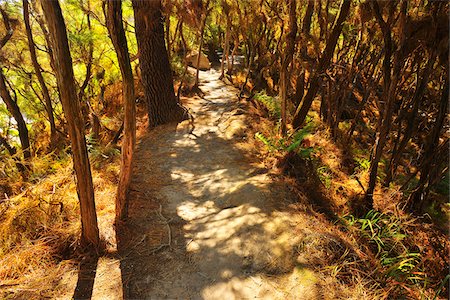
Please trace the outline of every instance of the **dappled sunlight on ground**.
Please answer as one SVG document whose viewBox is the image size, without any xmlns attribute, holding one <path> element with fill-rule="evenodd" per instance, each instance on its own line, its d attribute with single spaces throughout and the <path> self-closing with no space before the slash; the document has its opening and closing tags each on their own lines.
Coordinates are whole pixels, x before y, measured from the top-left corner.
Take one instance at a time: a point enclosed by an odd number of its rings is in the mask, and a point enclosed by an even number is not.
<svg viewBox="0 0 450 300">
<path fill-rule="evenodd" d="M 237 91 L 216 79 L 219 75 L 215 70 L 209 72 L 201 72 L 200 87 L 206 96 L 184 99 L 194 117 L 194 122 L 185 121 L 177 126 L 171 125 L 161 126 L 143 136 L 137 149 L 130 199 L 130 217 L 128 223 L 118 228 L 118 252 L 122 258 L 120 267 L 125 298 L 185 299 L 241 299 L 246 298 L 279 299 L 298 299 L 300 294 L 304 300 L 322 298 L 322 286 L 320 276 L 308 263 L 298 261 L 300 244 L 311 229 L 306 228 L 299 231 L 299 221 L 288 206 L 295 201 L 286 183 L 274 181 L 264 169 L 252 162 L 248 149 L 241 149 L 238 143 L 245 140 L 246 118 L 236 98 Z"/>
</svg>

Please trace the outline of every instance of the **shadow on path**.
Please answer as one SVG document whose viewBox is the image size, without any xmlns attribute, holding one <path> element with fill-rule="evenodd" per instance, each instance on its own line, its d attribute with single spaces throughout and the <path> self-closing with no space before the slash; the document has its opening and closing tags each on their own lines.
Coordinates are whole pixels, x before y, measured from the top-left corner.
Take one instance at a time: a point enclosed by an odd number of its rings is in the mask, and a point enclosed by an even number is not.
<svg viewBox="0 0 450 300">
<path fill-rule="evenodd" d="M 162 126 L 146 134 L 141 140 L 136 152 L 130 196 L 129 221 L 117 228 L 118 251 L 121 258 L 121 267 L 124 298 L 181 299 L 239 299 L 256 297 L 270 299 L 296 299 L 301 294 L 306 299 L 318 299 L 326 287 L 321 284 L 313 268 L 306 262 L 298 263 L 300 242 L 311 232 L 307 226 L 301 233 L 287 206 L 293 202 L 292 193 L 286 183 L 274 181 L 260 165 L 256 165 L 247 157 L 252 149 L 243 149 L 239 142 L 244 138 L 248 122 L 235 96 L 236 90 L 213 78 L 218 76 L 217 72 L 201 72 L 201 87 L 205 94 L 205 99 L 195 98 L 185 99 L 195 118 L 194 131 L 190 134 L 191 128 L 186 121 L 178 126 L 170 125 Z"/>
</svg>

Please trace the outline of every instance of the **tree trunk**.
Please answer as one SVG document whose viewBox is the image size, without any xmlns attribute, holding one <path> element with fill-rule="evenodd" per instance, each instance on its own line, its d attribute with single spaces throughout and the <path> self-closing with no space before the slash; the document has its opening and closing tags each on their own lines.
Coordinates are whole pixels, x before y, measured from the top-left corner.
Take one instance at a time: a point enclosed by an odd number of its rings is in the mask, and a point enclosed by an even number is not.
<svg viewBox="0 0 450 300">
<path fill-rule="evenodd" d="M 440 103 L 435 123 L 427 139 L 426 148 L 423 154 L 423 161 L 420 167 L 420 176 L 418 185 L 414 191 L 410 196 L 408 200 L 408 209 L 413 212 L 420 213 L 423 211 L 424 204 L 422 200 L 426 198 L 425 196 L 431 187 L 433 176 L 430 174 L 438 169 L 439 165 L 444 159 L 438 157 L 445 157 L 447 160 L 448 150 L 448 141 L 442 144 L 445 146 L 442 151 L 438 151 L 439 147 L 439 140 L 440 134 L 444 126 L 445 121 L 448 114 L 449 90 L 448 68 L 445 74 L 445 81 L 443 85 Z M 438 155 L 439 152 L 443 152 L 444 155 Z M 444 164 L 448 164 L 445 160 Z"/>
<path fill-rule="evenodd" d="M 136 26 L 136 35 L 140 56 L 139 56 L 142 81 L 144 92 L 144 97 L 148 107 L 149 126 L 152 127 L 171 122 L 177 122 L 185 118 L 184 110 L 177 101 L 174 90 L 173 83 L 173 77 L 169 62 L 164 40 L 164 29 L 161 11 L 161 0 L 132 0 Z"/>
<path fill-rule="evenodd" d="M 194 88 L 197 88 L 199 84 L 200 59 L 204 42 L 204 29 L 205 29 L 208 11 L 209 0 L 208 0 L 205 9 L 204 13 L 202 15 L 202 19 L 201 21 L 199 41 L 200 41 L 198 50 L 197 61 L 196 75 L 195 79 Z"/>
<path fill-rule="evenodd" d="M 134 83 L 126 37 L 122 21 L 122 16 L 121 1 L 113 0 L 107 1 L 107 23 L 108 31 L 116 52 L 122 77 L 122 85 L 124 104 L 124 138 L 122 144 L 122 157 L 116 201 L 116 220 L 122 220 L 127 218 L 128 212 L 128 208 L 127 195 L 131 180 L 132 162 L 136 139 L 136 117 L 135 98 Z"/>
<path fill-rule="evenodd" d="M 33 39 L 32 29 L 30 23 L 29 5 L 28 0 L 23 0 L 23 7 L 24 21 L 27 35 L 28 43 L 31 59 L 33 66 L 35 72 L 39 82 L 44 100 L 46 112 L 49 120 L 50 126 L 50 148 L 54 147 L 57 140 L 57 134 L 55 121 L 53 113 L 52 103 L 48 89 L 41 71 L 41 68 L 38 62 L 36 53 L 35 46 Z"/>
<path fill-rule="evenodd" d="M 229 47 L 231 31 L 231 18 L 229 14 L 230 14 L 230 7 L 227 2 L 226 0 L 222 0 L 222 5 L 223 13 L 225 14 L 227 22 L 226 23 L 225 35 L 225 39 L 222 56 L 221 67 L 221 74 L 220 79 L 223 79 L 225 75 L 225 61 L 227 61 L 227 66 L 229 69 Z"/>
<path fill-rule="evenodd" d="M 0 66 L 0 96 L 3 100 L 9 112 L 13 117 L 16 121 L 19 134 L 19 138 L 21 143 L 23 154 L 25 160 L 29 160 L 31 158 L 30 145 L 28 131 L 25 121 L 18 105 L 13 99 L 10 94 L 7 87 L 6 83 L 6 79 L 4 76 L 3 71 Z"/>
<path fill-rule="evenodd" d="M 171 24 L 170 20 L 170 16 L 172 8 L 172 4 L 171 4 L 170 0 L 167 0 L 165 4 L 166 12 L 167 15 L 165 17 L 165 38 L 167 46 L 167 53 L 169 62 L 170 64 L 171 58 L 171 49 L 170 32 L 170 28 Z"/>
<path fill-rule="evenodd" d="M 302 105 L 297 107 L 296 113 L 295 113 L 292 124 L 294 128 L 298 128 L 302 126 L 306 118 L 308 112 L 320 86 L 322 73 L 325 72 L 329 65 L 333 56 L 334 50 L 343 27 L 345 21 L 350 9 L 351 0 L 343 0 L 340 7 L 339 13 L 334 24 L 331 32 L 326 44 L 326 46 L 321 56 L 317 70 L 311 79 L 307 93 L 303 98 Z"/>
<path fill-rule="evenodd" d="M 406 130 L 404 131 L 403 136 L 398 146 L 394 150 L 386 173 L 387 175 L 384 184 L 387 187 L 393 179 L 397 169 L 398 163 L 413 133 L 415 123 L 418 112 L 419 106 L 425 93 L 428 82 L 429 77 L 433 69 L 432 68 L 434 64 L 436 56 L 435 52 L 433 51 L 421 76 L 418 71 L 417 77 L 418 75 L 417 82 L 418 81 L 413 97 L 411 101 L 413 104 L 412 110 L 407 120 Z M 401 127 L 401 124 L 398 125 Z"/>
<path fill-rule="evenodd" d="M 377 1 L 371 2 L 375 16 L 383 34 L 385 54 L 383 63 L 384 79 L 383 99 L 385 103 L 384 111 L 381 115 L 379 121 L 379 127 L 375 143 L 375 152 L 371 160 L 369 175 L 369 182 L 365 197 L 367 202 L 365 203 L 368 210 L 373 209 L 373 194 L 376 184 L 378 167 L 388 136 L 390 129 L 396 95 L 396 90 L 400 75 L 401 67 L 403 60 L 403 48 L 405 40 L 404 32 L 401 32 L 400 43 L 394 59 L 392 77 L 391 74 L 391 64 L 392 48 L 393 44 L 391 34 L 391 24 L 387 23 L 383 18 L 379 7 Z M 404 31 L 404 22 L 406 22 L 406 14 L 407 4 L 406 0 L 402 0 L 400 12 L 401 14 L 401 31 Z"/>
<path fill-rule="evenodd" d="M 283 137 L 286 133 L 287 101 L 287 95 L 290 79 L 289 81 L 288 67 L 292 60 L 295 48 L 295 42 L 297 34 L 296 6 L 296 0 L 289 0 L 289 28 L 286 37 L 286 47 L 284 55 L 282 61 L 280 75 L 280 87 L 281 109 L 281 123 L 280 130 Z"/>
<path fill-rule="evenodd" d="M 77 191 L 80 203 L 82 232 L 81 237 L 81 243 L 85 245 L 89 244 L 98 248 L 100 240 L 95 207 L 93 183 L 84 133 L 84 126 L 81 115 L 79 99 L 77 96 L 71 56 L 69 49 L 65 23 L 62 14 L 58 1 L 41 1 L 42 8 L 47 22 L 51 39 L 56 68 L 57 81 L 61 95 L 62 107 L 67 120 L 69 133 L 71 142 L 73 162 L 76 176 Z"/>
<path fill-rule="evenodd" d="M 23 153 L 25 160 L 31 159 L 30 145 L 29 141 L 28 130 L 25 121 L 18 105 L 16 101 L 14 101 L 9 92 L 3 72 L 1 65 L 0 66 L 0 96 L 6 105 L 7 109 L 12 116 L 16 120 Z M 0 49 L 7 43 L 12 36 L 13 32 L 10 21 L 9 17 L 5 11 L 0 8 L 0 13 L 2 17 L 6 32 L 5 36 L 0 39 Z"/>
</svg>

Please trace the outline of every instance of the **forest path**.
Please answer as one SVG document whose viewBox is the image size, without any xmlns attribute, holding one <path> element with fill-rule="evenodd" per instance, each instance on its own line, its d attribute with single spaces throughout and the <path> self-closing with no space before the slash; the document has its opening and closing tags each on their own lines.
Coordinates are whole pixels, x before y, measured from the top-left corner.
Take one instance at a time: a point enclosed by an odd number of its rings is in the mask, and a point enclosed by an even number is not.
<svg viewBox="0 0 450 300">
<path fill-rule="evenodd" d="M 187 121 L 180 124 L 163 126 L 144 135 L 141 139 L 136 153 L 134 172 L 130 196 L 130 216 L 128 224 L 119 229 L 118 240 L 118 252 L 122 256 L 121 265 L 124 298 L 179 299 L 297 299 L 300 294 L 305 298 L 313 299 L 318 297 L 317 289 L 309 273 L 297 267 L 296 261 L 299 238 L 294 231 L 295 225 L 287 206 L 293 199 L 286 184 L 274 182 L 253 156 L 243 141 L 248 120 L 236 96 L 238 92 L 234 87 L 228 86 L 218 79 L 220 74 L 215 70 L 200 73 L 200 88 L 205 94 L 203 99 L 197 97 L 183 99 L 183 104 L 187 106 L 194 116 L 194 127 Z"/>
</svg>

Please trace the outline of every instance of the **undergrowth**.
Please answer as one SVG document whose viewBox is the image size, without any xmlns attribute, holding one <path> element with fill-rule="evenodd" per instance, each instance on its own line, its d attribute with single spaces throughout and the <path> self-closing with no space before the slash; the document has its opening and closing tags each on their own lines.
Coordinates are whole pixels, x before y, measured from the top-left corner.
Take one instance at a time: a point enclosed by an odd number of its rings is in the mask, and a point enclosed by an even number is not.
<svg viewBox="0 0 450 300">
<path fill-rule="evenodd" d="M 272 118 L 279 119 L 281 115 L 281 108 L 280 103 L 276 97 L 274 97 L 267 95 L 265 91 L 260 91 L 253 96 L 253 99 L 262 104 L 267 110 L 269 114 Z"/>
<path fill-rule="evenodd" d="M 53 292 L 66 268 L 73 265 L 72 261 L 76 256 L 80 232 L 79 207 L 71 159 L 65 150 L 58 155 L 50 154 L 33 158 L 29 177 L 34 182 L 26 184 L 22 182 L 22 191 L 13 196 L 3 199 L 0 203 L 0 281 L 3 287 L 0 291 L 0 298 L 17 297 L 41 297 L 34 295 L 23 296 L 21 293 L 25 290 L 33 291 L 32 287 L 40 286 L 38 290 L 52 298 Z M 112 200 L 115 194 L 116 185 L 119 169 L 119 159 L 118 150 L 113 147 L 103 147 L 96 145 L 90 145 L 90 159 L 93 166 L 93 178 L 100 231 L 112 230 L 112 219 L 114 215 L 114 204 Z M 50 268 L 56 272 L 47 272 Z"/>
<path fill-rule="evenodd" d="M 448 259 L 447 255 L 449 244 L 447 237 L 422 219 L 415 219 L 401 210 L 403 197 L 407 197 L 417 184 L 416 179 L 407 177 L 410 183 L 405 189 L 400 191 L 400 185 L 404 182 L 395 182 L 388 188 L 376 190 L 377 211 L 373 210 L 362 216 L 353 206 L 354 201 L 361 202 L 368 182 L 370 163 L 370 150 L 357 144 L 343 145 L 333 139 L 328 128 L 321 120 L 317 111 L 311 112 L 306 126 L 296 132 L 280 138 L 277 123 L 278 119 L 274 120 L 276 109 L 272 107 L 274 101 L 263 92 L 257 99 L 269 112 L 271 126 L 259 127 L 260 131 L 255 134 L 255 138 L 261 142 L 263 148 L 272 159 L 264 158 L 269 163 L 282 161 L 287 153 L 298 153 L 301 158 L 312 161 L 313 170 L 307 171 L 302 163 L 290 167 L 299 170 L 301 187 L 299 199 L 300 204 L 321 209 L 331 207 L 338 217 L 338 227 L 345 239 L 358 247 L 358 258 L 347 260 L 348 252 L 342 253 L 342 258 L 335 261 L 326 258 L 322 264 L 322 269 L 343 282 L 353 289 L 371 290 L 385 299 L 444 299 L 448 294 Z M 428 218 L 435 223 L 439 220 L 447 220 L 439 213 L 446 204 L 428 207 Z M 443 195 L 448 194 L 448 173 L 433 190 Z M 318 177 L 325 189 L 316 184 L 307 186 L 308 178 Z M 381 159 L 379 178 L 383 178 L 387 162 L 385 158 Z M 313 249 L 307 253 L 317 252 L 321 242 L 310 242 Z M 366 263 L 370 266 L 368 271 L 363 267 Z M 333 248 L 346 247 L 341 244 Z M 444 227 L 448 229 L 448 221 Z M 364 279 L 359 283 L 358 278 Z"/>
<path fill-rule="evenodd" d="M 308 143 L 307 137 L 311 135 L 314 125 L 311 121 L 306 126 L 299 130 L 294 132 L 290 135 L 286 137 L 267 136 L 260 132 L 255 132 L 255 137 L 265 145 L 270 152 L 276 151 L 281 152 L 295 152 L 299 154 L 302 158 L 309 158 L 313 152 L 315 148 L 309 146 L 309 141 Z"/>
<path fill-rule="evenodd" d="M 442 285 L 442 283 L 432 281 L 427 274 L 424 262 L 424 257 L 410 235 L 412 226 L 414 226 L 415 220 L 410 218 L 402 218 L 393 214 L 385 214 L 372 210 L 362 217 L 358 218 L 350 214 L 344 216 L 340 219 L 342 224 L 351 232 L 357 236 L 364 245 L 368 245 L 370 251 L 374 253 L 379 264 L 375 270 L 378 280 L 382 285 L 389 286 L 389 297 L 411 297 L 415 298 L 420 294 L 423 299 L 437 298 L 444 288 L 438 287 L 435 294 L 429 292 L 429 287 Z"/>
</svg>

